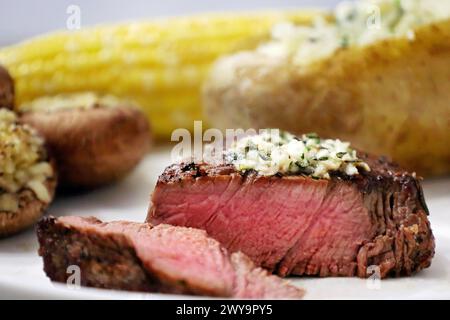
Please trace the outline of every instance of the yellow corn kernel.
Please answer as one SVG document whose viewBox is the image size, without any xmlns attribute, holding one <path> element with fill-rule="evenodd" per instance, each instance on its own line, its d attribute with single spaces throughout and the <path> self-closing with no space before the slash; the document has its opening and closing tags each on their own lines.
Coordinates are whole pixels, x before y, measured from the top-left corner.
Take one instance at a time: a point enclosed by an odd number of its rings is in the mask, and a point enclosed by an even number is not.
<svg viewBox="0 0 450 320">
<path fill-rule="evenodd" d="M 8 68 L 16 82 L 16 104 L 19 105 L 39 97 L 64 93 L 89 91 L 101 94 L 109 94 L 136 101 L 144 110 L 149 117 L 155 136 L 160 140 L 168 140 L 173 129 L 180 127 L 192 128 L 193 120 L 202 119 L 200 88 L 211 64 L 218 56 L 240 50 L 253 48 L 269 34 L 271 28 L 276 22 L 291 21 L 298 23 L 309 23 L 314 15 L 319 13 L 315 11 L 274 11 L 236 14 L 211 14 L 110 25 L 104 25 L 87 28 L 76 31 L 59 32 L 38 37 L 11 47 L 0 49 L 0 63 Z"/>
</svg>

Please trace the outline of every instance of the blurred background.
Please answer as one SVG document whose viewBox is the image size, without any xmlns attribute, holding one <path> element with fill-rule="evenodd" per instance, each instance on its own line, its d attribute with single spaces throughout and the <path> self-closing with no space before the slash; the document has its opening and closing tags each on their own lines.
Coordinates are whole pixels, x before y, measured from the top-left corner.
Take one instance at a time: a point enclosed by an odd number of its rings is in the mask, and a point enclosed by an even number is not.
<svg viewBox="0 0 450 320">
<path fill-rule="evenodd" d="M 4 0 L 0 2 L 0 46 L 11 44 L 29 37 L 53 30 L 66 28 L 67 10 L 68 6 L 73 5 L 80 6 L 82 27 L 100 23 L 138 19 L 160 16 L 171 16 L 216 11 L 241 11 L 257 9 L 313 7 L 332 7 L 339 1 L 335 0 L 233 0 L 221 1 L 199 0 L 192 1 L 176 0 L 151 1 L 145 0 L 62 0 L 42 0 L 38 1 L 20 0 L 9 1 Z"/>
<path fill-rule="evenodd" d="M 448 166 L 448 123 L 444 119 L 448 118 L 448 77 L 448 24 L 446 15 L 450 16 L 450 0 L 383 1 L 383 19 L 380 6 L 377 12 L 384 28 L 377 28 L 380 39 L 388 35 L 414 41 L 414 29 L 442 19 L 442 32 L 423 32 L 425 38 L 442 47 L 442 54 L 426 53 L 426 63 L 418 63 L 409 56 L 422 60 L 419 49 L 437 51 L 421 45 L 429 42 L 417 41 L 417 49 L 411 46 L 388 47 L 386 57 L 397 57 L 390 63 L 376 64 L 378 55 L 363 56 L 363 68 L 348 67 L 339 77 L 339 86 L 324 90 L 321 85 L 305 85 L 308 95 L 325 105 L 320 114 L 330 116 L 330 124 L 318 125 L 316 121 L 308 121 L 302 126 L 296 117 L 289 117 L 291 102 L 287 102 L 280 110 L 288 110 L 274 117 L 271 112 L 254 117 L 240 112 L 245 103 L 238 99 L 233 101 L 234 110 L 213 101 L 231 101 L 216 95 L 202 94 L 206 78 L 212 84 L 211 68 L 218 59 L 237 52 L 254 49 L 269 39 L 273 26 L 281 22 L 289 22 L 299 25 L 308 25 L 322 14 L 308 9 L 320 8 L 329 9 L 338 5 L 338 0 L 235 0 L 221 1 L 199 0 L 195 1 L 167 0 L 152 1 L 142 0 L 43 0 L 37 1 L 19 0 L 11 1 L 1 0 L 0 5 L 0 46 L 7 46 L 25 39 L 31 40 L 11 47 L 0 48 L 0 64 L 7 68 L 15 83 L 15 102 L 17 110 L 24 110 L 28 104 L 43 98 L 61 98 L 61 94 L 76 94 L 112 95 L 141 107 L 152 127 L 152 136 L 157 143 L 171 143 L 174 130 L 181 128 L 193 132 L 194 121 L 204 121 L 204 128 L 277 127 L 295 132 L 313 131 L 323 135 L 348 140 L 361 148 L 376 154 L 388 154 L 406 167 L 414 161 L 425 166 L 426 160 L 436 155 L 442 163 L 441 170 L 433 163 L 428 166 L 430 171 L 446 171 Z M 376 45 L 375 31 L 368 27 L 369 12 L 347 16 L 353 22 L 342 30 L 344 36 L 300 36 L 315 44 L 304 50 L 312 56 L 329 45 L 335 50 L 346 47 L 349 36 L 365 41 L 372 39 Z M 360 110 L 369 105 L 384 112 L 377 111 L 375 121 L 369 121 L 365 113 L 335 113 L 328 106 L 334 102 L 343 110 Z M 351 130 L 345 136 L 341 123 L 367 130 L 367 134 L 357 134 Z M 218 71 L 218 82 L 228 74 L 234 69 L 228 65 Z M 378 82 L 383 83 L 379 100 L 372 98 Z M 400 48 L 414 51 L 403 53 L 406 59 L 398 60 Z M 233 80 L 226 92 L 232 96 L 234 85 L 239 83 Z M 280 32 L 289 36 L 292 28 L 288 25 Z M 357 144 L 358 137 L 368 137 L 368 143 Z M 251 89 L 246 89 L 248 101 L 260 101 L 250 97 Z M 155 20 L 156 17 L 181 17 L 185 18 Z M 56 30 L 65 31 L 29 39 Z M 317 74 L 317 79 L 328 76 L 320 70 Z M 342 100 L 335 98 L 334 91 L 342 95 Z M 374 126 L 359 125 L 365 120 Z M 394 77 L 389 81 L 378 81 L 382 78 Z M 396 74 L 397 67 L 406 73 Z M 255 124 L 257 117 L 265 121 Z M 213 96 L 208 106 L 206 98 Z M 387 135 L 393 140 L 385 143 Z M 437 86 L 442 94 L 435 94 Z M 268 96 L 281 97 L 269 92 Z M 205 14 L 210 12 L 231 14 Z M 377 137 L 376 132 L 386 132 Z M 280 107 L 278 102 L 270 106 Z M 386 125 L 387 118 L 393 124 Z M 372 141 L 373 135 L 380 140 Z M 421 172 L 415 165 L 412 169 Z M 318 37 L 325 41 L 316 41 Z M 422 94 L 417 88 L 423 88 Z"/>
</svg>

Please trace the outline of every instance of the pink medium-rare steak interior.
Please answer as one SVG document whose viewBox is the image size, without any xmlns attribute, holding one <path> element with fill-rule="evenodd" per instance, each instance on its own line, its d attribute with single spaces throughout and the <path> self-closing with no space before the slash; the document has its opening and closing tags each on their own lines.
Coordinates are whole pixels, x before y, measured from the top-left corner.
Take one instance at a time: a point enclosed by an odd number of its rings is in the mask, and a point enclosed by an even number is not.
<svg viewBox="0 0 450 320">
<path fill-rule="evenodd" d="M 218 242 L 202 233 L 200 234 L 203 230 L 197 230 L 193 229 L 187 232 L 181 228 L 176 228 L 166 225 L 159 225 L 163 228 L 158 228 L 151 232 L 139 233 L 130 237 L 137 254 L 146 268 L 155 272 L 165 271 L 163 277 L 167 280 L 171 282 L 181 281 L 191 288 L 197 288 L 193 293 L 204 292 L 224 292 L 232 296 L 233 288 L 233 269 L 230 263 L 227 254 Z"/>
<path fill-rule="evenodd" d="M 330 186 L 327 180 L 312 180 L 302 177 L 289 177 L 285 179 L 269 178 L 255 180 L 243 179 L 235 175 L 225 175 L 213 181 L 198 179 L 190 187 L 187 182 L 174 183 L 155 191 L 153 197 L 156 213 L 150 221 L 155 224 L 162 223 L 195 227 L 204 229 L 232 252 L 242 250 L 257 264 L 273 271 L 281 261 L 279 272 L 284 275 L 289 273 L 296 265 L 298 261 L 308 261 L 308 265 L 304 266 L 306 274 L 314 274 L 327 272 L 320 269 L 331 267 L 344 275 L 350 273 L 349 268 L 356 268 L 355 262 L 358 248 L 366 241 L 372 239 L 374 232 L 367 209 L 362 205 L 361 195 L 349 185 Z M 327 192 L 330 187 L 339 188 L 334 193 Z"/>
<path fill-rule="evenodd" d="M 332 172 L 331 179 L 316 179 L 301 175 L 260 176 L 255 171 L 237 172 L 232 165 L 182 163 L 169 166 L 160 177 L 153 193 L 147 221 L 155 225 L 163 223 L 203 229 L 231 251 L 242 251 L 257 264 L 281 275 L 355 276 L 368 277 L 367 268 L 372 265 L 380 267 L 381 277 L 409 275 L 429 266 L 434 253 L 434 240 L 427 216 L 428 212 L 418 177 L 402 170 L 385 159 L 371 156 L 361 153 L 361 157 L 370 165 L 372 171 L 351 177 Z"/>
<path fill-rule="evenodd" d="M 251 299 L 256 299 L 262 297 L 277 297 L 284 298 L 295 297 L 299 295 L 299 289 L 291 285 L 287 282 L 280 283 L 279 281 L 275 281 L 276 277 L 274 276 L 267 276 L 267 271 L 261 268 L 255 268 L 254 263 L 246 255 L 241 252 L 234 252 L 231 256 L 231 261 L 236 273 L 235 289 L 235 297 L 243 297 Z"/>
<path fill-rule="evenodd" d="M 86 286 L 137 291 L 177 293 L 243 298 L 302 298 L 303 290 L 289 284 L 276 276 L 270 275 L 264 270 L 255 266 L 248 257 L 238 251 L 231 255 L 217 241 L 207 236 L 205 231 L 197 229 L 171 226 L 162 224 L 156 227 L 146 223 L 136 223 L 124 221 L 105 223 L 91 217 L 62 217 L 57 219 L 51 217 L 41 220 L 38 226 L 39 252 L 44 260 L 44 269 L 52 281 L 66 282 L 68 275 L 66 271 L 69 265 L 78 265 L 81 271 L 81 284 Z"/>
</svg>

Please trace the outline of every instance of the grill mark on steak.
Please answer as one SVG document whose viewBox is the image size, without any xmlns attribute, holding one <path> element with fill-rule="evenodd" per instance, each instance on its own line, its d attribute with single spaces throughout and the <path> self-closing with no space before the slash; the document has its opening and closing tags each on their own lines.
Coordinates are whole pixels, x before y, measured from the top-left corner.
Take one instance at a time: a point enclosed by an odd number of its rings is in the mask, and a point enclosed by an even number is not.
<svg viewBox="0 0 450 320">
<path fill-rule="evenodd" d="M 137 291 L 203 295 L 242 298 L 302 298 L 304 290 L 288 284 L 283 280 L 254 265 L 249 258 L 239 252 L 231 254 L 215 240 L 209 237 L 203 230 L 165 225 L 154 227 L 150 225 L 123 221 L 104 223 L 95 218 L 71 217 L 58 218 L 48 217 L 41 220 L 38 225 L 37 233 L 40 246 L 39 253 L 43 258 L 45 272 L 52 281 L 67 282 L 67 266 L 76 265 L 81 269 L 81 284 L 85 286 L 113 289 Z"/>
<path fill-rule="evenodd" d="M 216 165 L 201 163 L 174 164 L 168 167 L 160 177 L 152 197 L 152 203 L 147 220 L 155 224 L 162 223 L 188 226 L 205 229 L 210 235 L 223 243 L 230 251 L 241 250 L 252 258 L 255 263 L 284 276 L 288 274 L 330 276 L 351 276 L 368 277 L 367 268 L 371 265 L 379 266 L 382 277 L 409 275 L 429 266 L 434 253 L 434 240 L 427 217 L 428 209 L 425 203 L 419 178 L 403 170 L 384 157 L 379 158 L 361 152 L 358 156 L 370 166 L 371 171 L 352 176 L 348 176 L 339 172 L 331 172 L 331 180 L 315 179 L 300 175 L 281 175 L 269 177 L 261 176 L 254 171 L 244 173 L 236 171 L 232 164 L 222 164 Z M 176 210 L 176 196 L 179 192 L 182 184 L 184 193 L 180 201 L 197 203 L 184 211 Z M 223 185 L 225 180 L 227 184 L 224 192 Z M 229 189 L 233 190 L 232 195 L 228 195 Z"/>
</svg>

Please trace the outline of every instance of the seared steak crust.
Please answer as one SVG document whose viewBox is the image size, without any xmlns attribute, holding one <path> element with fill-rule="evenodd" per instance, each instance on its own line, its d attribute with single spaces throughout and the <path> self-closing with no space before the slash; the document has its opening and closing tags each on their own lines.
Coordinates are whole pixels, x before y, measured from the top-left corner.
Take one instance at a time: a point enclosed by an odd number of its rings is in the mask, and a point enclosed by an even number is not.
<svg viewBox="0 0 450 320">
<path fill-rule="evenodd" d="M 65 283 L 70 275 L 67 268 L 72 265 L 77 266 L 82 270 L 81 285 L 83 286 L 135 291 L 149 291 L 161 285 L 146 272 L 136 255 L 135 251 L 124 235 L 117 234 L 101 237 L 94 233 L 84 233 L 57 222 L 56 218 L 50 216 L 42 219 L 38 224 L 37 233 L 40 246 L 39 253 L 44 259 L 44 272 L 54 281 Z M 92 223 L 99 223 L 96 218 L 87 218 Z"/>
<path fill-rule="evenodd" d="M 290 275 L 349 276 L 369 277 L 374 270 L 368 266 L 377 266 L 381 277 L 409 275 L 429 266 L 434 253 L 434 240 L 427 216 L 428 212 L 419 179 L 413 174 L 408 173 L 386 159 L 359 153 L 359 157 L 369 164 L 371 171 L 352 176 L 332 172 L 330 180 L 314 179 L 308 176 L 295 175 L 287 176 L 279 175 L 268 177 L 259 175 L 255 172 L 238 173 L 230 163 L 217 165 L 186 163 L 170 165 L 159 178 L 152 200 L 153 204 L 149 210 L 148 221 L 155 224 L 164 223 L 202 228 L 232 251 L 241 250 L 258 264 L 282 276 Z M 179 204 L 175 196 L 178 192 L 189 194 L 179 198 Z M 266 214 L 258 216 L 258 208 Z M 270 206 L 277 212 L 270 213 Z M 218 206 L 214 201 L 221 202 Z"/>
</svg>

